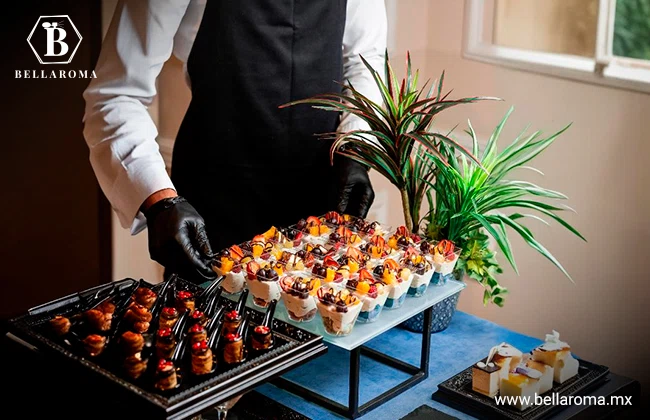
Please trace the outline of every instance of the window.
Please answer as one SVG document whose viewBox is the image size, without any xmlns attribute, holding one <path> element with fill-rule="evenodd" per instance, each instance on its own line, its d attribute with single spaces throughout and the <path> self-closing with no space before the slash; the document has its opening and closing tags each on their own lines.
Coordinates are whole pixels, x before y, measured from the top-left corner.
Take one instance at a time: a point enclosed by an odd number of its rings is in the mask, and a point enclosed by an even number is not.
<svg viewBox="0 0 650 420">
<path fill-rule="evenodd" d="M 536 72 L 623 88 L 650 92 L 650 0 L 466 0 L 464 43 L 464 57 Z"/>
</svg>

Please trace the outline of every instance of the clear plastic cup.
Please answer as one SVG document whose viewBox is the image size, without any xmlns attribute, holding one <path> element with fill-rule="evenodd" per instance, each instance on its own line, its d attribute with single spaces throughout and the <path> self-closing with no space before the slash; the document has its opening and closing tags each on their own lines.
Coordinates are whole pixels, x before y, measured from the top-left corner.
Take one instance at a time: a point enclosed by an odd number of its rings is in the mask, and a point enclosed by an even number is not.
<svg viewBox="0 0 650 420">
<path fill-rule="evenodd" d="M 315 293 L 320 287 L 321 284 L 319 279 L 310 276 L 307 272 L 302 276 L 297 275 L 291 276 L 285 276 L 280 279 L 281 293 L 282 299 L 290 319 L 299 322 L 309 322 L 314 318 L 317 312 Z"/>
<path fill-rule="evenodd" d="M 281 289 L 279 283 L 279 274 L 271 268 L 271 264 L 266 264 L 266 266 L 261 268 L 259 264 L 253 261 L 247 265 L 246 272 L 246 284 L 253 298 L 253 302 L 257 307 L 266 308 L 272 300 L 280 300 L 281 296 Z M 267 268 L 272 271 L 266 270 Z"/>
<path fill-rule="evenodd" d="M 409 248 L 400 262 L 403 266 L 408 267 L 413 272 L 413 279 L 407 293 L 408 296 L 415 297 L 421 297 L 426 291 L 434 273 L 434 269 L 430 261 L 413 248 Z"/>
<path fill-rule="evenodd" d="M 362 306 L 362 301 L 352 294 L 345 288 L 338 289 L 325 287 L 321 287 L 317 293 L 317 305 L 326 333 L 335 336 L 346 336 L 351 333 L 358 317 Z"/>
<path fill-rule="evenodd" d="M 373 279 L 353 279 L 347 282 L 347 288 L 362 301 L 362 307 L 357 320 L 358 323 L 371 323 L 377 320 L 388 297 L 389 292 L 389 288 Z"/>
<path fill-rule="evenodd" d="M 423 239 L 417 235 L 413 233 L 408 231 L 405 226 L 400 226 L 388 236 L 387 241 L 388 246 L 392 249 L 398 251 L 403 251 L 412 246 L 417 247 Z"/>
<path fill-rule="evenodd" d="M 396 309 L 402 306 L 406 297 L 408 290 L 413 279 L 413 273 L 407 268 L 400 264 L 396 260 L 388 259 L 378 267 L 384 267 L 380 272 L 376 265 L 371 272 L 375 278 L 385 284 L 389 290 L 387 299 L 384 306 L 388 309 Z"/>
<path fill-rule="evenodd" d="M 431 263 L 434 269 L 434 273 L 431 280 L 431 285 L 440 286 L 446 284 L 447 280 L 453 278 L 453 272 L 462 250 L 450 241 L 446 240 L 442 240 L 431 244 L 428 248 L 428 253 L 427 257 Z"/>
</svg>

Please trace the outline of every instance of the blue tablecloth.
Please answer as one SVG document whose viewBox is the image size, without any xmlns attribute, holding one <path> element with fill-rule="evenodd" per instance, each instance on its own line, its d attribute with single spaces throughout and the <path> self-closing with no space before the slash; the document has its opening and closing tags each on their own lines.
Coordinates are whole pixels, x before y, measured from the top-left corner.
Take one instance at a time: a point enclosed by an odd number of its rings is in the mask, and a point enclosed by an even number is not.
<svg viewBox="0 0 650 420">
<path fill-rule="evenodd" d="M 455 315 L 448 329 L 431 336 L 431 359 L 429 377 L 424 381 L 362 417 L 362 419 L 399 419 L 424 404 L 462 419 L 472 418 L 465 414 L 432 400 L 431 395 L 436 390 L 439 383 L 461 371 L 487 355 L 491 347 L 505 341 L 526 352 L 540 344 L 542 340 L 513 332 L 493 323 L 459 311 Z M 349 353 L 329 344 L 329 353 L 288 373 L 287 377 L 330 398 L 347 405 Z M 360 403 L 364 403 L 407 378 L 406 374 L 380 364 L 362 356 L 360 380 Z M 368 346 L 412 364 L 419 365 L 421 334 L 409 332 L 399 328 L 394 328 L 369 342 Z M 313 419 L 341 419 L 338 415 L 267 383 L 256 389 L 261 393 Z"/>
</svg>

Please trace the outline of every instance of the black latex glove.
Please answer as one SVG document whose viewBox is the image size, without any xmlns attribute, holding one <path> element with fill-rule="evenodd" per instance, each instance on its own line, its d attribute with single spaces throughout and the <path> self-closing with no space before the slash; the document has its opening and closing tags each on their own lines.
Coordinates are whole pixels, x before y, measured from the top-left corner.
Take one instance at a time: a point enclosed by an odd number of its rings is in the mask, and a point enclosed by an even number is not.
<svg viewBox="0 0 650 420">
<path fill-rule="evenodd" d="M 145 213 L 147 220 L 150 257 L 173 272 L 188 280 L 199 284 L 217 277 L 211 267 L 211 260 L 213 255 L 205 229 L 205 224 L 203 219 L 192 205 L 180 196 L 161 200 L 152 205 Z"/>
<path fill-rule="evenodd" d="M 338 203 L 337 212 L 365 218 L 374 200 L 375 195 L 370 181 L 367 167 L 353 160 L 343 156 L 337 156 L 335 160 L 335 169 L 338 179 Z"/>
</svg>

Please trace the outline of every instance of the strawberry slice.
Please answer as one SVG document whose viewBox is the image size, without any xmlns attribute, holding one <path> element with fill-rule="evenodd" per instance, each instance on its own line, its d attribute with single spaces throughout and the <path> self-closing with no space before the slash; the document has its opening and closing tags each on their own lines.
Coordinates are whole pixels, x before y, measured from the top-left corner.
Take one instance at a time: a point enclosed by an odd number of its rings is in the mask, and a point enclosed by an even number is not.
<svg viewBox="0 0 650 420">
<path fill-rule="evenodd" d="M 238 245 L 234 245 L 230 247 L 229 251 L 231 258 L 236 261 L 240 261 L 242 257 L 243 259 L 244 254 L 243 250 Z"/>
<path fill-rule="evenodd" d="M 255 242 L 266 243 L 266 239 L 264 235 L 263 234 L 261 235 L 256 235 L 252 240 L 252 242 Z"/>
<path fill-rule="evenodd" d="M 332 255 L 327 255 L 323 260 L 323 265 L 326 267 L 331 267 L 338 268 L 338 266 L 339 266 L 337 262 L 333 257 Z"/>
<path fill-rule="evenodd" d="M 252 262 L 249 262 L 246 268 L 247 275 L 250 279 L 254 279 L 256 278 L 256 274 L 260 269 L 261 268 L 259 264 L 255 261 L 250 261 Z"/>
<path fill-rule="evenodd" d="M 393 270 L 395 270 L 399 269 L 399 264 L 394 260 L 389 258 L 384 261 L 384 267 Z"/>
<path fill-rule="evenodd" d="M 317 226 L 321 225 L 321 220 L 314 216 L 311 216 L 306 219 L 307 225 Z"/>
<path fill-rule="evenodd" d="M 372 274 L 366 269 L 364 268 L 359 270 L 359 281 L 364 281 L 362 280 L 370 281 L 374 281 L 374 278 Z"/>
</svg>

